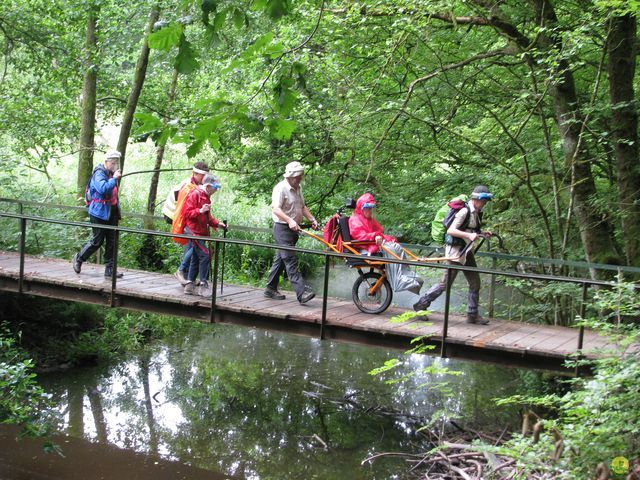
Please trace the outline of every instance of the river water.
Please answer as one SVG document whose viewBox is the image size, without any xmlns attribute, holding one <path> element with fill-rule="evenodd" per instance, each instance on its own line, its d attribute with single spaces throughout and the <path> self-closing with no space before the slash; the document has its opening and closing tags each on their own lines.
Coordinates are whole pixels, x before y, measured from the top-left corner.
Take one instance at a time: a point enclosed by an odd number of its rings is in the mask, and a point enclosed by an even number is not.
<svg viewBox="0 0 640 480">
<path fill-rule="evenodd" d="M 364 459 L 382 452 L 422 452 L 430 446 L 416 430 L 434 417 L 457 418 L 459 423 L 498 427 L 516 422 L 515 412 L 497 408 L 491 399 L 522 391 L 523 374 L 507 367 L 442 359 L 423 355 L 408 355 L 380 348 L 339 343 L 234 326 L 206 325 L 182 337 L 151 345 L 144 352 L 106 366 L 78 369 L 39 378 L 52 395 L 60 416 L 60 433 L 76 439 L 112 446 L 235 478 L 260 479 L 370 479 L 405 478 L 407 462 L 390 457 L 360 464 Z M 372 376 L 368 372 L 394 358 L 403 360 L 401 366 L 380 376 Z M 144 465 L 128 478 L 159 478 L 144 475 Z M 73 445 L 65 442 L 61 448 L 74 449 Z M 407 376 L 402 383 L 387 383 Z M 454 370 L 456 374 L 447 374 L 442 368 Z"/>
</svg>

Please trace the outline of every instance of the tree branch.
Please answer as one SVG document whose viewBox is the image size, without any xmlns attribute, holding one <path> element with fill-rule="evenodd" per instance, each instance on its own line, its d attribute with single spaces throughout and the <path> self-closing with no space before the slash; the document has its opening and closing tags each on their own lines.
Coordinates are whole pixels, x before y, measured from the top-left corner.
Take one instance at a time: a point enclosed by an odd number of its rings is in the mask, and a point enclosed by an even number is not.
<svg viewBox="0 0 640 480">
<path fill-rule="evenodd" d="M 433 72 L 412 81 L 410 85 L 405 98 L 402 104 L 388 124 L 381 137 L 376 144 L 370 155 L 370 164 L 366 179 L 368 182 L 375 163 L 375 157 L 377 152 L 386 138 L 389 132 L 405 109 L 412 96 L 416 86 L 435 77 L 444 72 L 460 68 L 480 60 L 505 55 L 509 53 L 504 49 L 500 49 L 479 54 L 461 61 L 443 66 Z"/>
</svg>

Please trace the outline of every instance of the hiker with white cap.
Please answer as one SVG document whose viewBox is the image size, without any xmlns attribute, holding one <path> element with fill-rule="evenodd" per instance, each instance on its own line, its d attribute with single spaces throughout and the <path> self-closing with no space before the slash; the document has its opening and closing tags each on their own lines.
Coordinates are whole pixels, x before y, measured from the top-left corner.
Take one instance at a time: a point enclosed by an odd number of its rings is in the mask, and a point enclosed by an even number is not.
<svg viewBox="0 0 640 480">
<path fill-rule="evenodd" d="M 272 206 L 273 233 L 275 242 L 279 245 L 286 246 L 295 246 L 299 238 L 300 224 L 303 218 L 307 218 L 311 222 L 311 226 L 314 230 L 318 230 L 318 223 L 305 204 L 301 184 L 304 174 L 304 166 L 299 162 L 295 161 L 287 164 L 284 175 L 284 179 L 275 186 L 272 193 Z M 306 283 L 298 270 L 296 252 L 278 250 L 270 270 L 264 295 L 269 298 L 281 300 L 286 297 L 278 291 L 279 280 L 281 275 L 285 270 L 298 299 L 301 304 L 307 303 L 316 295 Z"/>
<path fill-rule="evenodd" d="M 199 161 L 194 164 L 192 171 L 192 176 L 184 180 L 169 192 L 162 209 L 163 216 L 168 224 L 173 224 L 177 211 L 179 215 L 177 206 L 183 204 L 186 197 L 190 191 L 201 185 L 204 177 L 209 171 L 208 165 L 201 161 Z M 191 242 L 185 242 L 184 247 L 183 255 L 179 266 L 175 273 L 175 277 L 177 278 L 181 285 L 186 285 L 188 281 L 187 278 L 192 253 Z M 185 220 L 181 218 L 177 222 L 182 222 Z"/>
<path fill-rule="evenodd" d="M 91 224 L 116 226 L 120 218 L 120 207 L 118 199 L 118 181 L 122 175 L 119 166 L 121 153 L 117 151 L 111 151 L 106 154 L 104 163 L 94 168 L 88 187 L 88 211 Z M 111 277 L 112 273 L 116 231 L 93 227 L 93 236 L 73 258 L 73 268 L 76 273 L 80 274 L 82 265 L 106 240 L 105 255 L 104 253 L 105 268 L 104 277 Z M 122 277 L 122 273 L 118 273 L 117 278 Z"/>
</svg>

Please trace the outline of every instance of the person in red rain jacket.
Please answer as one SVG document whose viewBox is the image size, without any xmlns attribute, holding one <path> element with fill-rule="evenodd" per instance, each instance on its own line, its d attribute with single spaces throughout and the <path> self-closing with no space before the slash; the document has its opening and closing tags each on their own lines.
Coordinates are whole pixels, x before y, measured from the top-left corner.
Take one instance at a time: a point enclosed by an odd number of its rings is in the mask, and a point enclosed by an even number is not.
<svg viewBox="0 0 640 480">
<path fill-rule="evenodd" d="M 349 228 L 351 237 L 353 241 L 366 241 L 371 243 L 367 245 L 359 245 L 371 255 L 379 251 L 379 247 L 384 241 L 391 242 L 397 242 L 396 238 L 392 236 L 384 234 L 384 230 L 382 226 L 373 216 L 373 210 L 376 206 L 376 202 L 374 196 L 368 192 L 358 198 L 354 213 L 349 219 Z"/>
<path fill-rule="evenodd" d="M 395 237 L 385 234 L 382 225 L 374 218 L 373 209 L 377 206 L 374 196 L 368 192 L 358 198 L 354 213 L 349 219 L 350 236 L 353 241 L 365 241 L 369 243 L 358 245 L 362 252 L 368 255 L 375 254 L 380 250 L 380 246 L 384 243 L 386 249 L 391 250 L 398 258 L 405 258 L 404 251 Z M 406 265 L 390 263 L 385 266 L 388 279 L 393 290 L 397 292 L 406 290 L 418 295 L 423 283 L 423 279 L 419 277 Z M 390 258 L 396 258 L 384 250 L 381 255 Z"/>
<path fill-rule="evenodd" d="M 211 174 L 206 174 L 198 187 L 189 193 L 185 201 L 184 214 L 186 221 L 185 233 L 200 236 L 209 237 L 209 227 L 218 228 L 226 228 L 226 225 L 211 215 L 211 196 L 220 189 L 221 185 L 216 177 Z M 191 295 L 195 293 L 195 281 L 198 271 L 200 278 L 200 294 L 206 296 L 211 294 L 207 280 L 211 258 L 208 244 L 200 240 L 190 240 L 193 251 L 186 284 L 183 293 Z"/>
</svg>

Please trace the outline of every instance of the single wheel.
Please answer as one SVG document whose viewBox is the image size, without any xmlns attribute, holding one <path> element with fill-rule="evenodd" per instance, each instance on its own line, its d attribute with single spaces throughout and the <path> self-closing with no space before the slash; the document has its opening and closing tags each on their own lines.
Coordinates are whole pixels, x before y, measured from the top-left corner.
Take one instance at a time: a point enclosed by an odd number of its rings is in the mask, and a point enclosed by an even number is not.
<svg viewBox="0 0 640 480">
<path fill-rule="evenodd" d="M 354 302 L 358 309 L 365 313 L 369 313 L 376 314 L 384 312 L 389 306 L 392 300 L 392 290 L 388 281 L 385 277 L 375 292 L 371 294 L 370 290 L 382 275 L 377 272 L 372 271 L 359 275 L 352 288 L 352 297 Z"/>
</svg>

